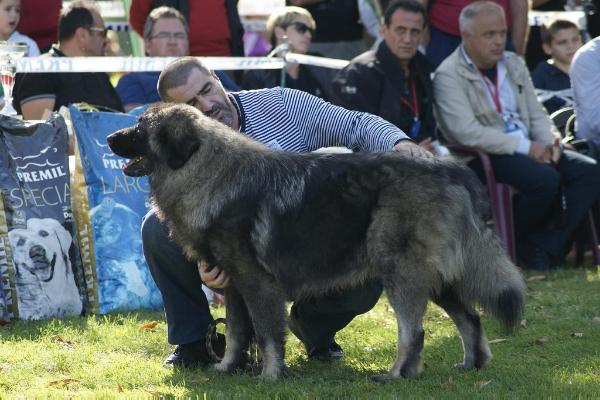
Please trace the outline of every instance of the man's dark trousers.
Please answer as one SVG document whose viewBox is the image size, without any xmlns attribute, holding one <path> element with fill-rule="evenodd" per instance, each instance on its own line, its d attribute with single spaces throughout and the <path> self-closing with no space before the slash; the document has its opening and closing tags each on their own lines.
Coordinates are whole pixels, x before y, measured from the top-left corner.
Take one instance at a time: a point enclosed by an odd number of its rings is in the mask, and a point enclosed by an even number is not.
<svg viewBox="0 0 600 400">
<path fill-rule="evenodd" d="M 514 213 L 517 244 L 526 240 L 539 247 L 552 256 L 558 258 L 563 257 L 570 239 L 589 209 L 600 196 L 600 166 L 595 164 L 592 159 L 570 150 L 565 150 L 557 166 L 538 162 L 523 154 L 503 155 L 489 155 L 497 182 L 509 184 L 517 189 L 519 194 Z M 562 183 L 567 206 L 563 217 L 564 221 L 561 225 L 548 229 L 544 226 L 555 203 Z M 479 160 L 472 160 L 468 165 L 483 179 L 483 169 Z"/>
</svg>

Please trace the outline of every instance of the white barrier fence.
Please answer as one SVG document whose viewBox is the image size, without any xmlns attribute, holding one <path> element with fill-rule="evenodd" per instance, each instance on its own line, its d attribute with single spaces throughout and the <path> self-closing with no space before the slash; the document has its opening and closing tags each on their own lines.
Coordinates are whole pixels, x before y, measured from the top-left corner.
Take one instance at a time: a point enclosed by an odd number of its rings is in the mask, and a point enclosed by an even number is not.
<svg viewBox="0 0 600 400">
<path fill-rule="evenodd" d="M 61 73 L 84 72 L 150 72 L 163 70 L 167 64 L 175 59 L 174 57 L 25 57 L 17 61 L 17 73 Z M 281 69 L 284 65 L 284 58 L 278 57 L 198 57 L 209 68 L 217 70 Z M 313 65 L 335 69 L 340 69 L 347 65 L 349 61 L 288 53 L 285 57 L 285 62 L 292 62 Z"/>
</svg>

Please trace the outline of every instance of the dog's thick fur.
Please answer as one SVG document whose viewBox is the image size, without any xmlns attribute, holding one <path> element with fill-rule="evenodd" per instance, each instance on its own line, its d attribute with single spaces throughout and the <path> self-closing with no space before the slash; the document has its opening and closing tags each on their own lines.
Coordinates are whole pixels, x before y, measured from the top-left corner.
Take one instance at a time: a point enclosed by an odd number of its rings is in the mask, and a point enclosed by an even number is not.
<svg viewBox="0 0 600 400">
<path fill-rule="evenodd" d="M 154 202 L 168 222 L 173 235 L 191 259 L 203 259 L 222 268 L 231 276 L 232 285 L 226 291 L 226 307 L 228 323 L 226 355 L 215 368 L 230 372 L 245 362 L 243 354 L 254 330 L 263 358 L 262 376 L 277 378 L 284 373 L 285 301 L 350 287 L 370 278 L 380 278 L 395 311 L 399 330 L 397 359 L 387 377 L 416 377 L 422 368 L 421 355 L 424 339 L 422 319 L 429 299 L 441 306 L 455 322 L 462 337 L 465 369 L 483 367 L 492 357 L 474 304 L 479 303 L 509 329 L 518 325 L 524 304 L 525 288 L 521 274 L 509 260 L 490 224 L 488 206 L 481 185 L 468 169 L 449 161 L 415 159 L 394 152 L 366 154 L 299 154 L 272 151 L 185 105 L 164 105 L 146 110 L 136 126 L 116 132 L 109 137 L 110 148 L 118 155 L 131 159 L 124 169 L 129 176 L 149 175 Z"/>
</svg>

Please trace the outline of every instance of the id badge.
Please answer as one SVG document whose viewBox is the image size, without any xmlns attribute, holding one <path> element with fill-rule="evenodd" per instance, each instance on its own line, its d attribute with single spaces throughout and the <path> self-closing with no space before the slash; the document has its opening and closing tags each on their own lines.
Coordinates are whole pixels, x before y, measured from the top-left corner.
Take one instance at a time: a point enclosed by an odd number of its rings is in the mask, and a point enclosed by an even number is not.
<svg viewBox="0 0 600 400">
<path fill-rule="evenodd" d="M 417 136 L 420 130 L 421 126 L 421 122 L 420 120 L 415 118 L 413 121 L 410 132 L 410 135 L 411 139 L 415 139 Z"/>
</svg>

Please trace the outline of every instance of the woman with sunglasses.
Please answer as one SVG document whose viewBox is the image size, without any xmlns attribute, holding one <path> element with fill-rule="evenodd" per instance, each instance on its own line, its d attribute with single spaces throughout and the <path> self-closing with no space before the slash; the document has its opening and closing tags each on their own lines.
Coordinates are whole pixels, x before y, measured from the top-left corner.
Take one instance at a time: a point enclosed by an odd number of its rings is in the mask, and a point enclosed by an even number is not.
<svg viewBox="0 0 600 400">
<path fill-rule="evenodd" d="M 316 24 L 310 13 L 304 8 L 288 6 L 270 15 L 267 24 L 266 32 L 277 55 L 282 56 L 281 45 L 287 42 L 288 51 L 301 54 L 307 54 L 312 40 Z M 291 63 L 286 63 L 285 86 L 307 92 L 327 100 L 332 98 L 331 80 L 332 78 L 331 71 L 325 68 Z M 241 86 L 245 89 L 269 88 L 281 85 L 281 70 L 250 70 L 245 75 Z"/>
</svg>

